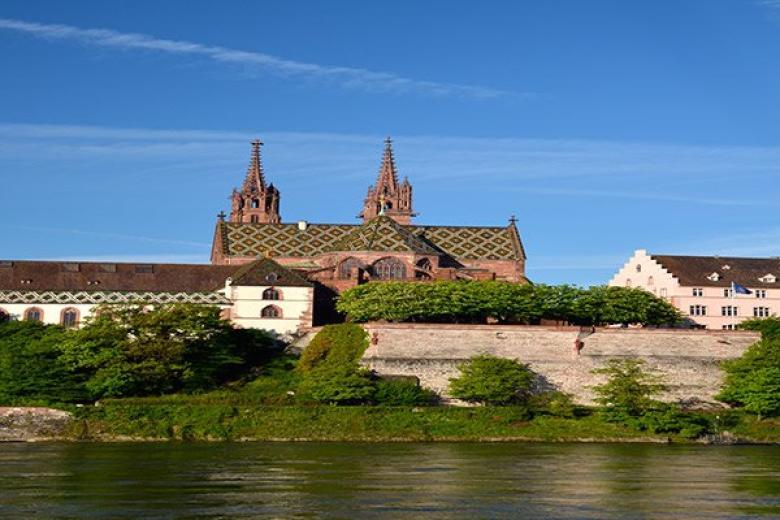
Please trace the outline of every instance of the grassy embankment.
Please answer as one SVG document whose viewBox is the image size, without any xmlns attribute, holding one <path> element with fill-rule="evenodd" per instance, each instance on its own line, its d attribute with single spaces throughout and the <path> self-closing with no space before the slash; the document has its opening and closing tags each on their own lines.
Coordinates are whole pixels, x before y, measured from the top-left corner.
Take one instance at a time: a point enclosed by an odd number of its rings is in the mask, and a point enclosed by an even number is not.
<svg viewBox="0 0 780 520">
<path fill-rule="evenodd" d="M 507 441 L 516 440 L 539 441 L 666 442 L 694 442 L 679 435 L 653 434 L 623 425 L 607 422 L 592 410 L 580 409 L 576 417 L 565 418 L 531 413 L 524 407 L 484 407 L 466 408 L 439 406 L 421 407 L 353 406 L 307 406 L 291 404 L 267 404 L 258 402 L 245 392 L 220 391 L 199 396 L 172 396 L 153 398 L 104 400 L 99 406 L 77 409 L 77 420 L 71 432 L 74 438 L 99 440 L 283 440 L 336 441 Z M 735 438 L 745 442 L 780 442 L 780 419 L 757 420 L 754 416 L 732 413 L 721 418 L 722 431 L 728 431 Z"/>
</svg>

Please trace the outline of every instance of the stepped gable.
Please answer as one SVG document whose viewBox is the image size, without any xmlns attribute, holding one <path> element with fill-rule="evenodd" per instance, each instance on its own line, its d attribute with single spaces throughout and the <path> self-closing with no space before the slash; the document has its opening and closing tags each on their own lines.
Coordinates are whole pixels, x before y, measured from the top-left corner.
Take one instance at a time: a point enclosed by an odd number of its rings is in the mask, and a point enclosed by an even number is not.
<svg viewBox="0 0 780 520">
<path fill-rule="evenodd" d="M 734 282 L 748 287 L 767 288 L 777 288 L 779 282 L 772 283 L 760 281 L 762 277 L 770 274 L 780 279 L 780 258 L 744 258 L 736 257 L 702 256 L 650 255 L 652 259 L 659 263 L 675 277 L 679 279 L 681 286 L 696 286 L 729 287 Z M 716 272 L 721 276 L 715 281 L 707 277 Z"/>
<path fill-rule="evenodd" d="M 390 252 L 411 253 L 429 255 L 438 255 L 439 252 L 417 236 L 406 227 L 399 224 L 388 216 L 380 215 L 353 230 L 342 239 L 332 244 L 329 249 L 333 251 L 356 252 L 361 251 Z"/>
<path fill-rule="evenodd" d="M 262 258 L 250 263 L 243 265 L 234 272 L 231 277 L 232 285 L 237 286 L 267 286 L 272 285 L 286 287 L 309 287 L 313 285 L 296 272 L 283 266 L 269 258 Z"/>
<path fill-rule="evenodd" d="M 259 224 L 228 222 L 217 222 L 216 245 L 223 257 L 255 257 L 269 254 L 275 257 L 287 257 L 306 258 L 337 250 L 337 243 L 361 226 L 346 224 L 307 224 L 303 231 L 297 224 Z M 398 228 L 408 231 L 436 253 L 448 255 L 455 259 L 500 260 L 518 260 L 526 257 L 515 226 L 497 227 L 421 226 L 402 226 Z"/>
</svg>

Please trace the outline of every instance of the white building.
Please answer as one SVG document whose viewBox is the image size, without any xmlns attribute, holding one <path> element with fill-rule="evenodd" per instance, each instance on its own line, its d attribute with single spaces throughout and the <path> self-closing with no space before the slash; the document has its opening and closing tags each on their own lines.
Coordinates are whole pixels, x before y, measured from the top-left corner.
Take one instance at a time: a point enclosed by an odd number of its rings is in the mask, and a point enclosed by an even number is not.
<svg viewBox="0 0 780 520">
<path fill-rule="evenodd" d="M 708 329 L 733 329 L 736 324 L 748 318 L 773 316 L 780 312 L 780 284 L 777 280 L 780 275 L 780 258 L 754 258 L 654 255 L 638 249 L 609 282 L 610 286 L 639 287 L 668 300 L 695 324 Z M 734 294 L 731 284 L 738 284 L 750 290 L 750 294 Z"/>
<path fill-rule="evenodd" d="M 0 319 L 23 319 L 76 327 L 93 313 L 97 305 L 144 302 L 151 305 L 178 302 L 216 305 L 223 309 L 223 316 L 238 326 L 265 329 L 283 336 L 312 327 L 313 286 L 304 277 L 266 257 L 241 266 L 194 264 L 155 264 L 37 261 L 0 261 Z"/>
</svg>

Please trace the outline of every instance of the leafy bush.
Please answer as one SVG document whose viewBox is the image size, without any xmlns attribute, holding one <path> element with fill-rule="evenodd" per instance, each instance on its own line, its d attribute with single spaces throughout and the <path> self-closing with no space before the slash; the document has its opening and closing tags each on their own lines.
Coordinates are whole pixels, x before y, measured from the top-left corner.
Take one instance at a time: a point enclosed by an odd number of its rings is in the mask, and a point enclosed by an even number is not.
<svg viewBox="0 0 780 520">
<path fill-rule="evenodd" d="M 375 382 L 375 391 L 373 395 L 373 401 L 378 404 L 389 406 L 422 406 L 436 404 L 438 401 L 438 396 L 434 391 L 420 387 L 415 380 L 405 379 L 381 379 Z"/>
<path fill-rule="evenodd" d="M 158 305 L 151 309 L 141 305 L 107 306 L 82 329 L 70 332 L 61 343 L 62 360 L 72 371 L 90 374 L 86 386 L 94 398 L 157 395 L 180 391 L 188 392 L 206 390 L 228 380 L 240 377 L 260 358 L 259 352 L 270 347 L 271 338 L 263 333 L 237 331 L 221 318 L 218 307 L 189 304 Z"/>
<path fill-rule="evenodd" d="M 576 408 L 571 395 L 557 391 L 547 391 L 532 396 L 529 401 L 531 411 L 535 414 L 550 415 L 556 417 L 571 418 L 575 416 L 576 412 Z"/>
<path fill-rule="evenodd" d="M 780 318 L 769 318 L 760 320 L 750 320 L 742 324 L 743 328 L 762 331 L 762 339 L 748 348 L 740 358 L 724 362 L 722 366 L 726 373 L 723 388 L 716 398 L 734 406 L 742 407 L 746 410 L 759 416 L 773 417 L 780 416 Z"/>
<path fill-rule="evenodd" d="M 647 373 L 644 369 L 644 361 L 636 359 L 629 359 L 623 360 L 611 359 L 605 367 L 593 370 L 594 374 L 602 374 L 608 377 L 607 382 L 593 387 L 594 392 L 599 396 L 594 400 L 604 406 L 604 413 L 608 420 L 618 422 L 642 415 L 656 404 L 652 397 L 663 391 L 665 387 L 657 376 Z"/>
<path fill-rule="evenodd" d="M 619 323 L 638 323 L 650 325 L 670 324 L 680 320 L 680 314 L 671 304 L 641 289 L 620 287 L 595 287 L 584 289 L 568 286 L 552 286 L 521 284 L 497 281 L 435 281 L 426 283 L 386 282 L 374 282 L 358 286 L 343 292 L 337 304 L 338 310 L 357 322 L 376 320 L 436 322 L 484 322 L 491 318 L 503 323 L 537 323 L 542 319 L 565 321 L 575 324 L 592 325 Z"/>
<path fill-rule="evenodd" d="M 310 370 L 298 385 L 298 398 L 304 402 L 313 401 L 321 403 L 340 404 L 359 404 L 371 399 L 374 393 L 374 385 L 370 377 L 370 372 L 362 368 L 355 362 L 340 362 L 336 363 L 323 363 Z"/>
<path fill-rule="evenodd" d="M 60 358 L 59 346 L 68 333 L 64 328 L 27 321 L 10 321 L 0 323 L 0 404 L 12 404 L 28 402 L 53 403 L 78 402 L 88 399 L 85 383 L 88 376 L 80 371 L 72 371 Z"/>
<path fill-rule="evenodd" d="M 368 336 L 364 329 L 358 325 L 349 323 L 344 324 L 326 325 L 318 332 L 302 353 L 297 366 L 299 371 L 304 374 L 312 370 L 326 361 L 333 363 L 350 363 L 358 361 L 362 356 L 368 346 Z"/>
<path fill-rule="evenodd" d="M 493 405 L 503 405 L 524 402 L 530 393 L 534 379 L 534 375 L 527 366 L 513 360 L 486 355 L 474 357 L 469 361 L 458 366 L 462 374 L 458 377 L 450 380 L 450 394 L 454 397 L 467 401 Z"/>
<path fill-rule="evenodd" d="M 656 409 L 647 411 L 632 424 L 640 430 L 645 430 L 651 433 L 675 433 L 687 438 L 697 438 L 709 432 L 712 428 L 712 424 L 710 420 L 707 416 L 700 414 L 680 411 L 678 407 L 673 405 L 660 405 Z"/>
</svg>

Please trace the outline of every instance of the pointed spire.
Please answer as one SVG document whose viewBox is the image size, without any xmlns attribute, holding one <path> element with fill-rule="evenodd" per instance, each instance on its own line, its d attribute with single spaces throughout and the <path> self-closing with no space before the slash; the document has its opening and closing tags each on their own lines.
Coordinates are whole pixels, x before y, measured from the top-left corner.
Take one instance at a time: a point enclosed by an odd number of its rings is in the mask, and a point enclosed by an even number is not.
<svg viewBox="0 0 780 520">
<path fill-rule="evenodd" d="M 394 191 L 398 184 L 398 177 L 392 147 L 392 139 L 388 136 L 385 140 L 385 146 L 377 182 L 377 187 L 380 192 L 384 187 L 391 191 Z"/>
<path fill-rule="evenodd" d="M 251 142 L 252 146 L 252 151 L 250 163 L 244 183 L 244 190 L 251 190 L 260 191 L 265 188 L 264 174 L 263 170 L 260 147 L 264 144 L 258 139 L 256 139 Z"/>
</svg>

